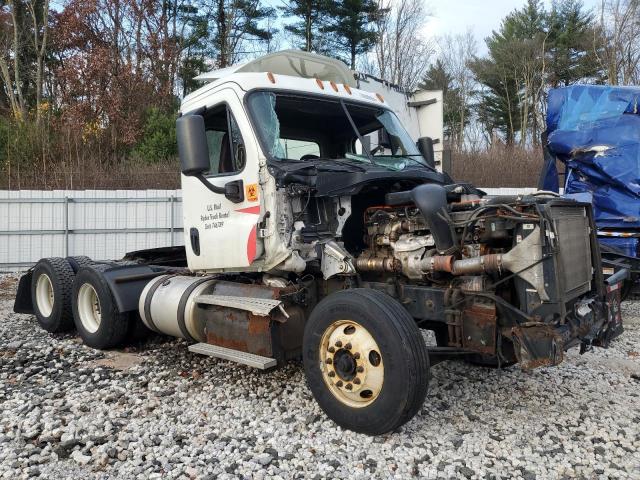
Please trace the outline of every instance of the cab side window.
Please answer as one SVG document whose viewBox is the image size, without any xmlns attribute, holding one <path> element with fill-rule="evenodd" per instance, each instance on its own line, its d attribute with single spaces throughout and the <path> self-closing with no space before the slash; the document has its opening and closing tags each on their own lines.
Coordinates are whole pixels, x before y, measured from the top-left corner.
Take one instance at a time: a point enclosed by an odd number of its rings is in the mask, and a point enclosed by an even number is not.
<svg viewBox="0 0 640 480">
<path fill-rule="evenodd" d="M 226 175 L 240 172 L 244 167 L 246 160 L 246 153 L 243 139 L 236 121 L 231 111 L 225 104 L 221 106 L 213 109 L 205 115 L 205 127 L 209 153 L 210 168 L 207 175 Z"/>
</svg>

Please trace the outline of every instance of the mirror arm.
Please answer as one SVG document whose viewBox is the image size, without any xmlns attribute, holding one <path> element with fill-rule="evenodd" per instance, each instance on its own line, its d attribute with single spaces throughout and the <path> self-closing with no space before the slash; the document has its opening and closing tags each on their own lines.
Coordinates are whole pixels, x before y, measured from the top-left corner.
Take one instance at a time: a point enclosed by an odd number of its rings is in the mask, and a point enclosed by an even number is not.
<svg viewBox="0 0 640 480">
<path fill-rule="evenodd" d="M 204 184 L 208 189 L 214 193 L 224 195 L 229 200 L 234 203 L 242 203 L 245 199 L 244 195 L 243 180 L 234 180 L 226 183 L 222 188 L 211 184 L 203 174 L 197 174 L 193 176 Z"/>
<path fill-rule="evenodd" d="M 219 194 L 224 194 L 227 192 L 226 191 L 225 187 L 218 187 L 214 185 L 206 179 L 203 174 L 198 174 L 194 176 L 202 183 L 211 191 L 214 193 Z"/>
</svg>

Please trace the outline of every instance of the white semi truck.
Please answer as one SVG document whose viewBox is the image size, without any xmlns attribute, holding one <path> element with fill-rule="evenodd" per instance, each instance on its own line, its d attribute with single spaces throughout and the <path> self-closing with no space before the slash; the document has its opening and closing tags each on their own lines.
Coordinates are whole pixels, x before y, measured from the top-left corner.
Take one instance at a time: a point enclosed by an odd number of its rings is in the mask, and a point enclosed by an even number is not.
<svg viewBox="0 0 640 480">
<path fill-rule="evenodd" d="M 185 339 L 191 351 L 266 369 L 302 357 L 309 387 L 325 414 L 345 428 L 369 434 L 383 434 L 409 421 L 419 411 L 427 392 L 430 364 L 455 357 L 499 366 L 520 362 L 524 369 L 560 364 L 565 350 L 578 345 L 584 352 L 596 345 L 605 347 L 622 330 L 617 293 L 620 274 L 604 279 L 590 206 L 546 194 L 489 198 L 470 184 L 455 182 L 436 168 L 434 141 L 422 135 L 429 127 L 421 113 L 434 104 L 427 92 L 410 99 L 400 91 L 392 107 L 381 93 L 359 89 L 367 77 L 356 78 L 342 63 L 318 55 L 287 51 L 206 75 L 207 84 L 184 99 L 177 125 L 183 199 L 185 246 L 131 252 L 122 261 L 96 262 L 84 257 L 42 259 L 21 278 L 14 310 L 34 314 L 42 328 L 55 333 L 75 328 L 86 345 L 102 349 L 120 346 L 147 329 Z M 427 348 L 421 329 L 433 330 L 438 345 Z M 413 137 L 398 118 L 409 118 Z M 369 77 L 370 85 L 390 89 Z M 441 136 L 441 123 L 432 128 Z"/>
</svg>

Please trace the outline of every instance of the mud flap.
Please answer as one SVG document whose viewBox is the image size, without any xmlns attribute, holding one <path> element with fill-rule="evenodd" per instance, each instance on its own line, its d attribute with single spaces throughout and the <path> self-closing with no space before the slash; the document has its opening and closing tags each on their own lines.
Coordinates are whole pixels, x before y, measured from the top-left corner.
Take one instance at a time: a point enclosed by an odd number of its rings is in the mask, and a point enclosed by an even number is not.
<svg viewBox="0 0 640 480">
<path fill-rule="evenodd" d="M 516 356 L 520 365 L 523 370 L 529 370 L 540 367 L 553 366 L 560 364 L 563 360 L 563 343 L 561 337 L 548 325 L 531 325 L 527 326 L 520 326 L 514 327 L 511 331 L 512 339 Z"/>
<path fill-rule="evenodd" d="M 14 304 L 14 313 L 34 314 L 34 311 L 31 294 L 31 287 L 33 272 L 33 270 L 30 270 L 20 278 Z"/>
</svg>

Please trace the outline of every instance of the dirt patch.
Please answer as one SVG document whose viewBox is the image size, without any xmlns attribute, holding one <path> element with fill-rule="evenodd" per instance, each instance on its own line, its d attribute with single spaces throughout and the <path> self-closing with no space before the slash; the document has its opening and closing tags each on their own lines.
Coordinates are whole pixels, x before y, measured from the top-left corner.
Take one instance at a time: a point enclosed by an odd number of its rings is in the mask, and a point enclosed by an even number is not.
<svg viewBox="0 0 640 480">
<path fill-rule="evenodd" d="M 10 299 L 14 298 L 17 288 L 18 282 L 18 278 L 10 276 L 5 277 L 0 277 L 0 298 L 5 299 Z"/>
<path fill-rule="evenodd" d="M 96 366 L 100 366 L 122 371 L 127 371 L 139 365 L 144 361 L 143 357 L 137 354 L 122 352 L 113 351 L 106 353 L 105 358 L 97 360 L 91 362 L 92 365 Z"/>
</svg>

